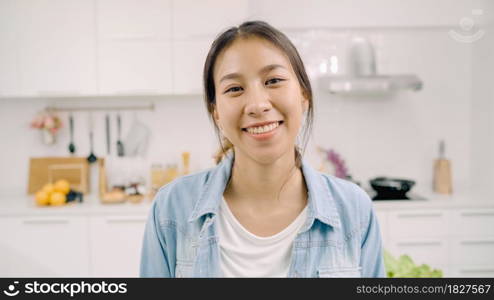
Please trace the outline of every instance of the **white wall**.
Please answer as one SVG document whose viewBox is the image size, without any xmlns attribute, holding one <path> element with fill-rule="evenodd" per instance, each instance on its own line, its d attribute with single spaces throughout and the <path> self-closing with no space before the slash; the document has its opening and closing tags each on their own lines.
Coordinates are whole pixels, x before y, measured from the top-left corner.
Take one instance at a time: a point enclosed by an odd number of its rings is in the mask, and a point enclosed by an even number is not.
<svg viewBox="0 0 494 300">
<path fill-rule="evenodd" d="M 491 156 L 494 151 L 494 87 L 493 83 L 494 57 L 494 17 L 491 12 L 494 12 L 494 3 L 490 1 L 490 22 L 485 28 L 485 34 L 483 38 L 473 43 L 472 78 L 472 138 L 472 155 L 471 159 L 472 163 L 471 176 L 473 180 L 472 185 L 475 190 L 481 193 L 489 193 L 494 183 L 494 158 Z"/>
</svg>

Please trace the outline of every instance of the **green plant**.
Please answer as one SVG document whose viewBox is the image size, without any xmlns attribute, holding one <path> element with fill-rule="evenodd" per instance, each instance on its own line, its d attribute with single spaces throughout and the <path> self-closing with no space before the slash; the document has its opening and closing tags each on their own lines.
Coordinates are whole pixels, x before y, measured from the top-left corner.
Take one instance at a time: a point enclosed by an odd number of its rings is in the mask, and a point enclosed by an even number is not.
<svg viewBox="0 0 494 300">
<path fill-rule="evenodd" d="M 406 255 L 402 255 L 398 258 L 393 257 L 388 251 L 384 250 L 384 260 L 387 276 L 387 277 L 391 278 L 404 277 L 415 277 L 432 278 L 436 278 L 443 277 L 443 272 L 438 269 L 433 269 L 428 265 L 424 264 L 420 265 L 416 265 L 413 261 L 410 256 Z"/>
</svg>

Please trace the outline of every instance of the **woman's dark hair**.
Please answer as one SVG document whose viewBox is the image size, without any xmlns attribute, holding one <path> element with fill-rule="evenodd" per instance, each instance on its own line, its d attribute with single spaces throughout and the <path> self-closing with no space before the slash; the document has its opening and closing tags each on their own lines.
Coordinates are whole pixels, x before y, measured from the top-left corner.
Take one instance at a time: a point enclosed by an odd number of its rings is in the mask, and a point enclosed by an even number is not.
<svg viewBox="0 0 494 300">
<path fill-rule="evenodd" d="M 301 150 L 296 145 L 297 159 L 297 165 L 300 166 L 300 161 L 301 157 L 300 150 L 305 151 L 313 123 L 313 97 L 310 83 L 304 65 L 296 48 L 284 34 L 267 23 L 262 21 L 248 21 L 237 27 L 231 27 L 219 35 L 212 44 L 207 56 L 204 67 L 203 76 L 203 81 L 205 93 L 205 102 L 206 106 L 214 125 L 221 147 L 215 157 L 216 163 L 219 163 L 223 157 L 233 146 L 229 140 L 221 136 L 220 130 L 214 121 L 213 114 L 216 103 L 216 94 L 214 80 L 214 66 L 219 55 L 236 40 L 240 38 L 255 37 L 261 38 L 270 42 L 286 54 L 296 75 L 304 95 L 309 100 L 309 105 L 303 129 L 303 137 Z"/>
</svg>

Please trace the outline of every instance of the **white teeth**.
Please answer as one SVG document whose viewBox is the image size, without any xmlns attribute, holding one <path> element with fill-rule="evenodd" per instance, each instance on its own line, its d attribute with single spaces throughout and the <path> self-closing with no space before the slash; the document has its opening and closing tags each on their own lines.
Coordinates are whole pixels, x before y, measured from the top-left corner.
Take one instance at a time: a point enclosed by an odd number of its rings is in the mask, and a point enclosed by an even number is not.
<svg viewBox="0 0 494 300">
<path fill-rule="evenodd" d="M 252 134 L 259 134 L 268 132 L 273 130 L 279 126 L 279 122 L 277 122 L 267 125 L 256 127 L 247 128 L 247 131 Z"/>
</svg>

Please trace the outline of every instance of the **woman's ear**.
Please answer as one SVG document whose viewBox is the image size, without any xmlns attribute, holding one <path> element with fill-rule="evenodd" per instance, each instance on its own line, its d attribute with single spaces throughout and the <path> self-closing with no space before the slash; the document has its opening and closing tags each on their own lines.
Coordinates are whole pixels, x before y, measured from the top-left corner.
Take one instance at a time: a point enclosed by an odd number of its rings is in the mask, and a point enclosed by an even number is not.
<svg viewBox="0 0 494 300">
<path fill-rule="evenodd" d="M 303 99 L 302 100 L 303 111 L 305 114 L 308 110 L 309 106 L 309 100 L 307 96 L 305 91 L 303 91 L 302 94 Z"/>
<path fill-rule="evenodd" d="M 222 130 L 222 128 L 219 121 L 219 115 L 215 107 L 213 110 L 213 118 L 215 123 L 217 127 L 219 127 L 220 130 Z"/>
</svg>

